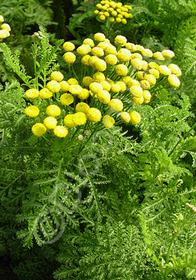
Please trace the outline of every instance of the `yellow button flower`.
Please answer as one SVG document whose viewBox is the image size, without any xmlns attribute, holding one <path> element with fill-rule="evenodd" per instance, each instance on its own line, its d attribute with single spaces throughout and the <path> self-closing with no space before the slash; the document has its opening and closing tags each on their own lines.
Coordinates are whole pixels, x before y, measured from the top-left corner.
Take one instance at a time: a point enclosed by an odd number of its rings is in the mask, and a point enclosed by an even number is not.
<svg viewBox="0 0 196 280">
<path fill-rule="evenodd" d="M 74 128 L 76 125 L 74 121 L 74 114 L 69 114 L 65 116 L 64 119 L 64 124 L 65 126 L 70 128 Z"/>
<path fill-rule="evenodd" d="M 140 61 L 142 62 L 142 70 L 146 71 L 148 68 L 148 62 L 144 60 Z"/>
<path fill-rule="evenodd" d="M 133 79 L 129 76 L 124 76 L 126 77 L 122 77 L 121 81 L 122 81 L 127 85 L 128 82 L 132 80 Z"/>
<path fill-rule="evenodd" d="M 48 99 L 52 97 L 53 95 L 53 94 L 48 88 L 44 88 L 40 90 L 39 95 L 41 99 Z"/>
<path fill-rule="evenodd" d="M 33 105 L 31 105 L 26 108 L 25 109 L 25 114 L 30 117 L 33 118 L 37 116 L 38 116 L 40 111 L 38 107 Z"/>
<path fill-rule="evenodd" d="M 104 52 L 102 48 L 98 47 L 95 47 L 91 49 L 91 54 L 95 56 L 100 57 L 104 55 Z"/>
<path fill-rule="evenodd" d="M 91 50 L 91 47 L 88 45 L 86 44 L 82 44 L 84 45 L 79 46 L 76 51 L 77 51 L 77 53 L 81 56 L 87 55 Z"/>
<path fill-rule="evenodd" d="M 130 122 L 130 116 L 128 112 L 121 112 L 121 115 L 120 116 L 122 120 L 126 122 Z"/>
<path fill-rule="evenodd" d="M 86 77 L 83 77 L 82 81 L 83 85 L 87 87 L 93 82 L 93 78 L 89 76 L 84 76 Z"/>
<path fill-rule="evenodd" d="M 32 132 L 35 136 L 40 137 L 44 134 L 45 134 L 46 130 L 47 130 L 45 126 L 43 126 L 45 125 L 41 123 L 37 123 L 33 125 L 31 131 L 32 129 Z"/>
<path fill-rule="evenodd" d="M 112 54 L 108 54 L 110 55 L 105 56 L 105 60 L 107 64 L 112 65 L 116 65 L 118 61 L 117 57 L 114 55 Z"/>
<path fill-rule="evenodd" d="M 121 48 L 117 54 L 117 57 L 120 62 L 128 62 L 131 58 L 131 53 L 128 49 L 124 48 Z"/>
<path fill-rule="evenodd" d="M 76 125 L 81 126 L 79 125 L 84 125 L 86 122 L 87 118 L 85 113 L 83 112 L 78 112 L 73 115 L 73 120 Z"/>
<path fill-rule="evenodd" d="M 54 130 L 53 131 L 56 136 L 60 138 L 63 138 L 67 136 L 68 132 L 67 128 L 63 126 L 56 126 Z"/>
<path fill-rule="evenodd" d="M 84 39 L 83 44 L 86 44 L 90 46 L 90 47 L 94 47 L 95 45 L 93 40 L 89 38 L 85 38 L 87 39 Z"/>
<path fill-rule="evenodd" d="M 96 108 L 90 108 L 87 113 L 87 117 L 89 121 L 90 120 L 92 122 L 98 122 L 100 121 L 102 116 L 100 111 Z"/>
<path fill-rule="evenodd" d="M 105 115 L 103 118 L 103 124 L 106 128 L 110 128 L 114 125 L 115 121 L 114 118 L 108 115 Z"/>
<path fill-rule="evenodd" d="M 140 59 L 136 58 L 132 59 L 131 58 L 131 63 L 134 69 L 135 68 L 137 70 L 142 70 L 143 64 L 142 66 L 142 61 Z"/>
<path fill-rule="evenodd" d="M 130 43 L 129 42 L 125 44 L 125 47 L 132 52 L 135 52 L 137 49 L 135 45 L 136 44 Z"/>
<path fill-rule="evenodd" d="M 26 98 L 33 99 L 37 98 L 39 95 L 39 91 L 36 89 L 30 89 L 26 91 L 25 94 Z"/>
<path fill-rule="evenodd" d="M 104 50 L 106 55 L 107 55 L 111 54 L 116 55 L 117 53 L 116 47 L 111 44 L 108 44 L 105 48 Z"/>
<path fill-rule="evenodd" d="M 99 58 L 96 56 L 91 56 L 88 61 L 89 65 L 93 67 L 95 67 L 95 63 L 99 61 Z"/>
<path fill-rule="evenodd" d="M 143 90 L 140 86 L 134 85 L 130 87 L 130 91 L 133 97 L 141 98 L 143 95 Z"/>
<path fill-rule="evenodd" d="M 9 37 L 10 35 L 9 31 L 5 30 L 0 30 L 0 39 L 3 39 Z"/>
<path fill-rule="evenodd" d="M 46 86 L 52 93 L 56 93 L 60 91 L 60 85 L 57 81 L 53 80 L 52 80 L 48 82 Z"/>
<path fill-rule="evenodd" d="M 155 69 L 158 70 L 159 66 L 156 62 L 151 62 L 148 64 L 151 69 Z"/>
<path fill-rule="evenodd" d="M 124 24 L 127 24 L 127 20 L 123 18 L 121 22 Z"/>
<path fill-rule="evenodd" d="M 88 55 L 84 55 L 81 59 L 81 63 L 86 66 L 87 66 L 91 65 L 89 64 L 89 60 L 91 56 L 87 54 Z"/>
<path fill-rule="evenodd" d="M 58 83 L 60 84 L 60 90 L 64 92 L 68 91 L 69 89 L 69 83 L 66 81 L 62 81 Z"/>
<path fill-rule="evenodd" d="M 104 89 L 103 88 L 101 84 L 96 82 L 94 82 L 89 85 L 89 89 L 95 94 L 97 94 L 99 91 L 100 90 Z"/>
<path fill-rule="evenodd" d="M 153 56 L 153 52 L 149 49 L 143 49 L 142 52 L 141 52 L 144 57 L 149 57 L 149 58 Z"/>
<path fill-rule="evenodd" d="M 166 60 L 165 59 L 165 58 L 161 52 L 155 52 L 153 55 L 155 59 L 162 61 Z"/>
<path fill-rule="evenodd" d="M 120 87 L 120 92 L 125 92 L 127 88 L 126 89 L 126 84 L 122 81 L 117 81 L 116 84 L 117 85 L 121 86 Z"/>
<path fill-rule="evenodd" d="M 94 73 L 93 76 L 94 81 L 99 83 L 103 81 L 105 81 L 105 75 L 101 72 L 97 71 L 99 72 Z"/>
<path fill-rule="evenodd" d="M 65 93 L 60 96 L 60 101 L 62 105 L 67 105 L 68 106 L 74 102 L 74 98 L 71 94 L 67 93 Z"/>
<path fill-rule="evenodd" d="M 182 74 L 181 69 L 175 64 L 169 64 L 168 67 L 171 71 L 171 73 L 176 75 L 177 76 L 181 76 Z"/>
<path fill-rule="evenodd" d="M 53 80 L 58 81 L 56 82 L 61 82 L 63 80 L 64 76 L 60 71 L 53 71 L 50 76 L 50 79 Z"/>
<path fill-rule="evenodd" d="M 90 94 L 89 91 L 89 90 L 83 88 L 81 92 L 77 95 L 78 97 L 79 98 L 83 100 L 88 98 Z"/>
<path fill-rule="evenodd" d="M 103 81 L 99 83 L 102 85 L 104 91 L 105 90 L 109 92 L 111 88 L 111 86 L 107 81 Z"/>
<path fill-rule="evenodd" d="M 1 26 L 1 29 L 6 30 L 9 32 L 11 31 L 11 28 L 9 24 L 5 23 L 4 22 Z"/>
<path fill-rule="evenodd" d="M 116 83 L 112 83 L 111 86 L 111 91 L 115 93 L 117 93 L 121 91 L 121 89 L 120 85 L 119 85 Z"/>
<path fill-rule="evenodd" d="M 156 79 L 158 79 L 160 75 L 160 72 L 156 69 L 152 69 L 154 68 L 150 69 L 149 68 L 149 73 L 154 75 Z"/>
<path fill-rule="evenodd" d="M 158 69 L 159 72 L 164 75 L 168 75 L 167 76 L 171 74 L 171 70 L 165 65 L 160 65 Z"/>
<path fill-rule="evenodd" d="M 121 76 L 126 76 L 128 72 L 128 69 L 126 65 L 122 64 L 119 64 L 115 66 L 115 70 L 118 75 Z"/>
<path fill-rule="evenodd" d="M 102 33 L 98 33 L 94 34 L 94 40 L 100 42 L 105 40 L 106 39 L 104 34 Z"/>
<path fill-rule="evenodd" d="M 178 77 L 174 74 L 172 74 L 168 76 L 168 81 L 170 84 L 171 85 L 175 87 L 179 87 L 180 85 L 180 81 Z"/>
<path fill-rule="evenodd" d="M 144 89 L 149 89 L 150 87 L 150 83 L 146 80 L 142 80 L 140 83 L 141 87 Z"/>
<path fill-rule="evenodd" d="M 69 90 L 69 92 L 73 94 L 74 95 L 78 95 L 80 92 L 81 94 L 82 88 L 80 85 L 70 85 Z"/>
<path fill-rule="evenodd" d="M 145 76 L 145 80 L 147 80 L 148 81 L 150 85 L 155 85 L 156 83 L 156 79 L 154 75 L 152 74 L 146 74 Z"/>
<path fill-rule="evenodd" d="M 118 111 L 116 112 L 121 111 L 123 110 L 123 102 L 119 99 L 112 99 L 108 104 L 109 108 L 114 111 Z"/>
<path fill-rule="evenodd" d="M 97 96 L 98 100 L 102 103 L 104 104 L 108 104 L 110 101 L 111 97 L 109 92 L 105 90 L 100 90 L 99 92 L 98 90 Z"/>
<path fill-rule="evenodd" d="M 75 49 L 75 45 L 71 42 L 68 42 L 68 41 L 63 44 L 63 49 L 67 52 L 71 52 Z"/>
<path fill-rule="evenodd" d="M 53 117 L 46 117 L 43 122 L 46 128 L 49 129 L 54 129 L 57 125 L 57 120 Z"/>
<path fill-rule="evenodd" d="M 4 19 L 2 15 L 0 15 L 0 23 L 4 22 Z"/>
<path fill-rule="evenodd" d="M 130 122 L 132 125 L 136 125 L 136 124 L 140 123 L 141 119 L 141 117 L 139 113 L 135 111 L 132 111 L 129 113 L 130 117 Z"/>
<path fill-rule="evenodd" d="M 77 85 L 80 83 L 76 80 L 78 79 L 73 78 L 69 78 L 67 81 L 69 85 Z"/>
<path fill-rule="evenodd" d="M 151 94 L 148 90 L 144 90 L 143 93 L 144 103 L 149 103 L 151 99 Z"/>
<path fill-rule="evenodd" d="M 169 50 L 163 50 L 162 53 L 163 56 L 167 59 L 173 58 L 175 55 L 173 51 Z"/>
<path fill-rule="evenodd" d="M 137 71 L 136 76 L 138 80 L 140 80 L 144 79 L 146 73 L 143 71 Z"/>
<path fill-rule="evenodd" d="M 52 116 L 55 117 L 60 115 L 61 113 L 61 109 L 56 105 L 49 105 L 46 109 L 46 113 L 48 116 Z"/>
<path fill-rule="evenodd" d="M 87 113 L 89 109 L 90 108 L 88 104 L 84 102 L 81 102 L 77 103 L 77 104 L 75 108 L 75 111 L 78 112 L 80 112 Z"/>
<path fill-rule="evenodd" d="M 95 69 L 99 71 L 105 71 L 107 67 L 107 65 L 105 61 L 101 59 L 100 59 L 96 61 L 94 65 Z"/>
<path fill-rule="evenodd" d="M 75 54 L 71 52 L 66 52 L 63 56 L 63 58 L 66 63 L 70 63 L 70 64 L 75 62 L 76 58 Z"/>
<path fill-rule="evenodd" d="M 144 100 L 143 96 L 139 98 L 138 97 L 134 97 L 133 96 L 132 101 L 134 104 L 141 105 L 144 101 Z"/>
<path fill-rule="evenodd" d="M 139 86 L 140 86 L 140 82 L 138 80 L 131 78 L 130 78 L 129 82 L 128 80 L 126 84 L 128 86 L 126 87 Z"/>
</svg>

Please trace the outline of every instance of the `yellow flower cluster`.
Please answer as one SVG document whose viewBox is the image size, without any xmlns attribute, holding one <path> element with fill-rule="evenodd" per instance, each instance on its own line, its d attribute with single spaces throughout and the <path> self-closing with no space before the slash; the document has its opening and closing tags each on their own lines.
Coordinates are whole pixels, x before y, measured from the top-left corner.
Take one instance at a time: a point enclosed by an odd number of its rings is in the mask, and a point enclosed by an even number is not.
<svg viewBox="0 0 196 280">
<path fill-rule="evenodd" d="M 0 39 L 4 39 L 10 36 L 10 34 L 11 28 L 9 24 L 5 23 L 3 23 L 4 21 L 4 19 L 2 15 L 0 15 L 0 24 L 1 22 L 0 31 Z"/>
<path fill-rule="evenodd" d="M 66 42 L 62 45 L 65 52 L 63 56 L 64 60 L 68 65 L 73 64 L 76 60 L 77 66 L 81 64 L 81 70 L 90 74 L 83 76 L 77 72 L 79 78 L 76 77 L 76 73 L 69 68 L 69 77 L 65 80 L 63 74 L 59 71 L 51 72 L 50 79 L 44 88 L 38 90 L 34 88 L 28 89 L 25 94 L 26 98 L 33 101 L 38 99 L 45 103 L 45 116 L 42 122 L 36 123 L 32 128 L 33 135 L 41 136 L 48 130 L 53 130 L 54 135 L 58 137 L 64 137 L 68 134 L 68 130 L 80 126 L 89 126 L 90 123 L 98 123 L 102 120 L 102 125 L 107 128 L 111 128 L 115 123 L 115 121 L 129 123 L 136 126 L 141 120 L 140 114 L 134 109 L 135 105 L 139 105 L 143 103 L 149 103 L 151 99 L 151 95 L 150 90 L 156 86 L 157 81 L 166 83 L 168 81 L 171 86 L 178 87 L 180 86 L 179 76 L 181 75 L 181 70 L 177 65 L 170 63 L 170 59 L 174 56 L 173 52 L 169 50 L 154 53 L 149 49 L 127 42 L 127 38 L 120 35 L 116 36 L 113 44 L 107 39 L 103 33 L 96 33 L 93 38 L 86 38 L 81 45 L 77 47 L 71 42 Z M 34 104 L 29 106 L 25 110 L 25 114 L 32 118 L 40 117 L 40 113 L 41 109 Z"/>
<path fill-rule="evenodd" d="M 105 20 L 109 19 L 109 22 L 114 22 L 126 24 L 127 23 L 127 19 L 129 19 L 133 17 L 131 13 L 130 12 L 132 9 L 133 8 L 129 5 L 124 5 L 120 2 L 116 2 L 111 0 L 103 0 L 95 6 L 97 8 L 94 12 L 94 14 L 98 16 L 101 21 L 105 21 Z"/>
</svg>

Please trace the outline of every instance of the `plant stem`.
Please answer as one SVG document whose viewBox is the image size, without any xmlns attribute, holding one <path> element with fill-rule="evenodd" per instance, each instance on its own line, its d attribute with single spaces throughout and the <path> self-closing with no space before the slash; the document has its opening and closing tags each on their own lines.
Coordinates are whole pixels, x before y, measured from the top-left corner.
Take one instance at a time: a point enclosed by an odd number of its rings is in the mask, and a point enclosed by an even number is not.
<svg viewBox="0 0 196 280">
<path fill-rule="evenodd" d="M 172 150 L 168 153 L 168 156 L 171 156 L 176 148 L 179 144 L 181 141 L 181 139 L 179 139 L 179 140 L 175 145 Z M 196 123 L 195 123 L 186 134 L 185 137 L 189 137 L 188 136 L 191 131 L 192 130 L 196 127 Z"/>
</svg>

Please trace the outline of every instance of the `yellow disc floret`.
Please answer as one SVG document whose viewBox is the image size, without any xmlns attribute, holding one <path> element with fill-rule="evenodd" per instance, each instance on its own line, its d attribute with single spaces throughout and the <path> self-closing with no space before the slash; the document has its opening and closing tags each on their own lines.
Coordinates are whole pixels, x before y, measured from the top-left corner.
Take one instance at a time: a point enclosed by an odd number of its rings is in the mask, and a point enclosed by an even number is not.
<svg viewBox="0 0 196 280">
<path fill-rule="evenodd" d="M 53 95 L 53 94 L 48 88 L 44 88 L 40 90 L 39 95 L 41 99 L 48 99 L 52 97 Z"/>
<path fill-rule="evenodd" d="M 67 105 L 68 106 L 74 102 L 74 98 L 71 94 L 67 93 L 65 93 L 60 96 L 60 101 L 62 105 Z"/>
<path fill-rule="evenodd" d="M 60 138 L 63 138 L 67 136 L 68 132 L 67 128 L 63 126 L 56 126 L 53 131 L 56 136 Z"/>
<path fill-rule="evenodd" d="M 48 116 L 52 116 L 55 117 L 60 115 L 61 114 L 61 110 L 58 106 L 53 104 L 54 105 L 49 105 L 46 109 L 46 113 Z"/>
<path fill-rule="evenodd" d="M 32 132 L 35 136 L 40 137 L 44 134 L 45 134 L 46 130 L 47 130 L 44 124 L 40 123 L 37 123 L 33 125 L 31 131 L 32 129 Z"/>
<path fill-rule="evenodd" d="M 61 88 L 59 83 L 57 81 L 53 80 L 52 80 L 48 82 L 46 86 L 50 92 L 51 91 L 52 93 L 56 93 L 59 92 Z"/>
<path fill-rule="evenodd" d="M 39 91 L 36 89 L 30 89 L 26 91 L 25 94 L 26 98 L 33 99 L 37 98 L 39 95 Z"/>
<path fill-rule="evenodd" d="M 56 118 L 55 118 L 51 116 L 50 117 L 46 117 L 43 122 L 46 128 L 49 129 L 53 129 L 57 126 L 57 122 Z"/>
<path fill-rule="evenodd" d="M 56 82 L 61 82 L 63 80 L 64 76 L 60 71 L 53 71 L 50 76 L 50 79 L 53 80 L 58 81 Z"/>
<path fill-rule="evenodd" d="M 119 112 L 123 110 L 123 102 L 119 99 L 112 99 L 108 104 L 109 108 L 114 111 Z"/>
<path fill-rule="evenodd" d="M 87 117 L 89 121 L 90 120 L 92 122 L 99 122 L 101 119 L 102 115 L 99 109 L 95 108 L 90 108 L 87 113 Z"/>
<path fill-rule="evenodd" d="M 75 54 L 71 52 L 66 52 L 63 56 L 63 58 L 65 62 L 70 64 L 75 62 L 76 58 Z"/>
<path fill-rule="evenodd" d="M 26 108 L 25 109 L 25 114 L 30 117 L 33 118 L 38 116 L 40 111 L 38 107 L 33 105 L 31 105 Z"/>
<path fill-rule="evenodd" d="M 110 128 L 114 125 L 115 121 L 114 118 L 108 115 L 105 115 L 103 118 L 103 124 L 106 128 Z"/>
<path fill-rule="evenodd" d="M 116 65 L 115 69 L 116 73 L 120 76 L 126 76 L 128 72 L 128 69 L 126 65 L 122 64 L 117 64 L 119 65 Z"/>
<path fill-rule="evenodd" d="M 132 111 L 129 113 L 130 117 L 130 122 L 132 125 L 136 125 L 136 124 L 140 123 L 141 119 L 141 117 L 139 113 L 135 111 Z"/>
<path fill-rule="evenodd" d="M 75 49 L 75 45 L 71 42 L 65 42 L 63 45 L 63 49 L 67 52 L 71 52 Z"/>
</svg>

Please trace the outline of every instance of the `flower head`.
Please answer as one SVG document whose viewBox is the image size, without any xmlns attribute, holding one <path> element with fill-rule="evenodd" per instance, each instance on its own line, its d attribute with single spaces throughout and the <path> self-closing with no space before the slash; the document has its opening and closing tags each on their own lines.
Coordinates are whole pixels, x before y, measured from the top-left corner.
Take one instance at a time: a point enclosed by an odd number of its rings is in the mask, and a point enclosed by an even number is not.
<svg viewBox="0 0 196 280">
<path fill-rule="evenodd" d="M 30 117 L 33 118 L 38 116 L 40 111 L 38 107 L 33 105 L 31 105 L 26 108 L 25 109 L 25 114 Z"/>
<path fill-rule="evenodd" d="M 37 123 L 33 125 L 32 128 L 32 132 L 35 136 L 40 137 L 45 134 L 46 130 L 46 126 L 45 128 L 44 124 L 40 123 Z"/>
</svg>

